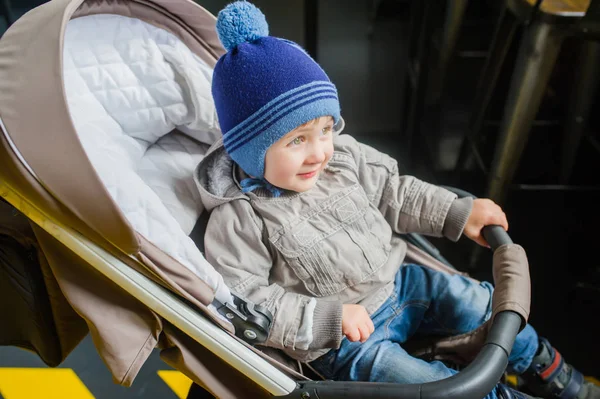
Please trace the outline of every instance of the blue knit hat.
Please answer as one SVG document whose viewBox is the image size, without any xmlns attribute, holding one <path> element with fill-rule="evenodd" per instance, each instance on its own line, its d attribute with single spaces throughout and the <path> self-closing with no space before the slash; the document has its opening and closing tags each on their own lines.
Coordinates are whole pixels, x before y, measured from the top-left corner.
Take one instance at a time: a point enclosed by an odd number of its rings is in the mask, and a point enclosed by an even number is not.
<svg viewBox="0 0 600 399">
<path fill-rule="evenodd" d="M 248 174 L 260 179 L 264 179 L 264 159 L 268 148 L 282 137 L 302 124 L 322 116 L 332 116 L 336 124 L 340 118 L 340 107 L 336 89 L 320 66 L 297 44 L 289 40 L 268 36 L 268 25 L 262 12 L 252 4 L 245 1 L 239 1 L 230 4 L 218 13 L 217 32 L 220 40 L 228 52 L 218 60 L 213 72 L 212 91 L 223 136 L 224 147 L 232 159 Z"/>
</svg>

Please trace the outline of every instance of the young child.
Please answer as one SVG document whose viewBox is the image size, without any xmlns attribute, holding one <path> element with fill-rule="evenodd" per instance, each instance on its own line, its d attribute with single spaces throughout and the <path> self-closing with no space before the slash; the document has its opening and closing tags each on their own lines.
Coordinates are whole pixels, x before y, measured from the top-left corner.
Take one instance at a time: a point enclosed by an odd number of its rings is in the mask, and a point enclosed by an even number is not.
<svg viewBox="0 0 600 399">
<path fill-rule="evenodd" d="M 394 159 L 339 132 L 342 122 L 336 88 L 316 62 L 298 44 L 268 35 L 268 27 L 263 14 L 248 2 L 233 2 L 218 14 L 217 34 L 228 52 L 220 58 L 214 70 L 212 91 L 224 139 L 212 148 L 198 167 L 196 176 L 204 204 L 211 213 L 205 237 L 206 256 L 233 291 L 271 310 L 275 318 L 266 345 L 281 349 L 292 357 L 307 363 L 329 379 L 407 383 L 428 382 L 446 378 L 456 372 L 440 362 L 427 362 L 410 356 L 401 345 L 416 332 L 449 335 L 471 331 L 490 318 L 493 285 L 412 265 L 402 265 L 407 246 L 392 233 L 414 232 L 457 240 L 463 234 L 485 246 L 480 229 L 491 224 L 509 227 L 502 209 L 488 199 L 457 199 L 453 193 L 409 176 L 400 176 Z M 584 384 L 580 373 L 562 361 L 558 353 L 528 325 L 518 334 L 509 362 L 512 371 L 522 374 L 535 394 L 555 398 L 600 398 L 598 390 Z M 487 398 L 525 397 L 500 384 Z"/>
</svg>

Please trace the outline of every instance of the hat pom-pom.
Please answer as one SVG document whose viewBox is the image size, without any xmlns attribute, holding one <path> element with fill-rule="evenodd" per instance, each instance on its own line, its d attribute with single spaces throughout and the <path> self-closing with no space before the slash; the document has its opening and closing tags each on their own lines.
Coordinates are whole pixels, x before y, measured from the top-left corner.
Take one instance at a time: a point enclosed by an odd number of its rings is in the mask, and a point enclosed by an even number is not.
<svg viewBox="0 0 600 399">
<path fill-rule="evenodd" d="M 216 27 L 219 38 L 224 47 L 229 51 L 243 43 L 254 41 L 269 34 L 268 27 L 265 16 L 257 7 L 250 3 L 245 1 L 238 1 L 228 5 L 219 12 Z"/>
</svg>

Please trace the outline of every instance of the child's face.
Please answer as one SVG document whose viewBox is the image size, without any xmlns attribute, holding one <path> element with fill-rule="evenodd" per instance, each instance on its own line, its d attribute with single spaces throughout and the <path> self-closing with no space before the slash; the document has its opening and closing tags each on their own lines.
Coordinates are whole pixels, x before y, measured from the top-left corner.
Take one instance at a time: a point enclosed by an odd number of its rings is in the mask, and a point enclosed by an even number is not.
<svg viewBox="0 0 600 399">
<path fill-rule="evenodd" d="M 298 127 L 273 144 L 268 150 L 265 157 L 265 179 L 272 184 L 281 188 L 298 192 L 303 192 L 312 188 L 318 179 L 320 172 L 325 168 L 333 153 L 332 131 L 334 122 L 332 117 L 320 117 L 312 123 Z"/>
</svg>

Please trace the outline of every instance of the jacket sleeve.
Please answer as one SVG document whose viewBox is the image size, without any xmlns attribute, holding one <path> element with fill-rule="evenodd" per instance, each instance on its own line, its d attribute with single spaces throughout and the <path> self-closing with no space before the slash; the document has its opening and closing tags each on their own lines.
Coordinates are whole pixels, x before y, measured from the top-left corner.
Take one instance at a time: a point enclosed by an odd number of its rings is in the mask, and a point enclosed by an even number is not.
<svg viewBox="0 0 600 399">
<path fill-rule="evenodd" d="M 268 339 L 265 345 L 282 349 L 303 350 L 329 348 L 338 348 L 342 338 L 342 303 L 338 301 L 329 301 L 289 292 L 279 285 L 271 282 L 269 278 L 273 260 L 269 251 L 262 239 L 262 221 L 255 214 L 249 203 L 243 200 L 236 200 L 217 207 L 211 214 L 205 235 L 205 254 L 207 259 L 223 277 L 225 282 L 232 291 L 256 303 L 267 307 L 274 317 Z"/>
<path fill-rule="evenodd" d="M 443 188 L 430 184 L 408 175 L 399 175 L 397 162 L 389 156 L 367 145 L 360 143 L 346 133 L 337 137 L 336 144 L 341 154 L 345 154 L 350 157 L 361 185 L 369 198 L 370 202 L 378 208 L 392 228 L 397 233 L 417 233 L 433 236 L 444 236 L 454 241 L 459 240 L 472 208 L 472 198 L 457 199 L 455 194 Z"/>
</svg>

